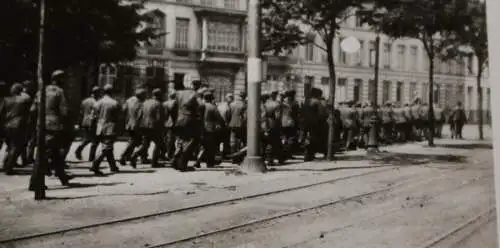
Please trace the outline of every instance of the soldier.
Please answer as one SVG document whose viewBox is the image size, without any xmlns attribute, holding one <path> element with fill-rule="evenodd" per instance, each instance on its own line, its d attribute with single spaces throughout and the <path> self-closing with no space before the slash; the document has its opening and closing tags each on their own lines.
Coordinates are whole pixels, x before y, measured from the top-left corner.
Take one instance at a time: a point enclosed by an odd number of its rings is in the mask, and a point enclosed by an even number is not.
<svg viewBox="0 0 500 248">
<path fill-rule="evenodd" d="M 139 125 L 140 131 L 143 135 L 142 144 L 137 151 L 133 153 L 130 160 L 132 168 L 136 168 L 136 162 L 138 157 L 146 152 L 151 142 L 155 144 L 151 163 L 153 168 L 157 168 L 161 167 L 158 162 L 162 151 L 165 151 L 161 134 L 164 126 L 164 111 L 162 105 L 162 93 L 160 89 L 157 88 L 153 90 L 153 97 L 145 101 L 142 105 L 139 115 Z"/>
<path fill-rule="evenodd" d="M 299 119 L 299 106 L 295 99 L 296 92 L 294 90 L 290 90 L 285 93 L 285 99 L 282 105 L 282 116 L 281 121 L 282 133 L 284 142 L 284 151 L 286 154 L 286 158 L 291 158 L 297 150 L 296 144 L 297 144 L 298 127 Z"/>
<path fill-rule="evenodd" d="M 99 170 L 100 163 L 106 158 L 112 172 L 120 172 L 116 164 L 113 151 L 117 133 L 117 128 L 120 112 L 120 108 L 118 102 L 111 97 L 113 87 L 108 84 L 103 87 L 103 97 L 97 101 L 94 107 L 93 119 L 96 119 L 96 135 L 103 146 L 101 152 L 93 162 L 90 171 L 94 172 L 97 176 L 101 176 L 105 175 Z"/>
<path fill-rule="evenodd" d="M 413 140 L 416 141 L 420 141 L 422 136 L 422 117 L 420 113 L 421 112 L 420 107 L 421 109 L 421 102 L 419 98 L 416 98 L 413 102 L 411 108 L 411 113 L 413 124 L 412 122 Z"/>
<path fill-rule="evenodd" d="M 380 111 L 381 116 L 380 117 L 382 121 L 382 138 L 384 142 L 388 144 L 392 143 L 393 135 L 394 119 L 392 107 L 392 103 L 388 102 L 386 102 L 384 107 L 381 108 Z"/>
<path fill-rule="evenodd" d="M 354 106 L 354 102 L 351 101 L 346 103 L 345 107 L 341 110 L 341 114 L 343 115 L 343 138 L 345 142 L 345 149 L 348 150 L 355 150 L 356 148 L 354 140 L 355 133 L 358 127 L 357 124 L 358 116 L 358 112 L 354 109 L 353 104 Z"/>
<path fill-rule="evenodd" d="M 93 114 L 94 114 L 93 109 L 98 100 L 100 96 L 100 87 L 93 87 L 90 96 L 82 101 L 81 106 L 81 117 L 82 115 L 81 127 L 84 133 L 84 138 L 83 142 L 79 145 L 75 151 L 75 155 L 77 159 L 82 160 L 82 152 L 84 148 L 89 144 L 91 144 L 90 152 L 89 157 L 89 161 L 93 161 L 95 158 L 95 154 L 99 143 L 96 136 L 96 123 Z"/>
<path fill-rule="evenodd" d="M 121 156 L 120 161 L 120 165 L 126 165 L 126 161 L 130 160 L 130 157 L 134 151 L 135 148 L 140 145 L 142 141 L 142 137 L 140 133 L 138 124 L 139 118 L 139 113 L 143 103 L 146 97 L 146 91 L 141 88 L 135 90 L 135 96 L 130 97 L 123 105 L 122 110 L 125 116 L 125 129 L 128 134 L 129 138 L 128 143 L 124 151 Z M 147 158 L 147 154 L 143 154 L 143 160 Z"/>
<path fill-rule="evenodd" d="M 425 139 L 429 139 L 429 135 L 431 135 L 431 131 L 435 131 L 433 130 L 429 130 L 429 121 L 430 123 L 429 116 L 429 107 L 427 103 L 423 103 L 420 109 L 421 131 L 422 135 L 424 138 Z"/>
<path fill-rule="evenodd" d="M 406 116 L 404 112 L 404 108 L 402 108 L 399 103 L 393 110 L 394 116 L 395 125 L 396 141 L 401 142 L 406 142 L 407 136 L 406 138 L 406 133 L 405 129 L 407 122 Z"/>
<path fill-rule="evenodd" d="M 325 134 L 320 127 L 322 125 L 326 111 L 320 101 L 322 93 L 321 89 L 312 88 L 310 94 L 311 97 L 308 102 L 304 105 L 303 110 L 304 122 L 305 150 L 304 161 L 311 161 L 315 159 L 315 154 L 320 150 L 320 146 L 322 141 L 321 137 Z"/>
<path fill-rule="evenodd" d="M 441 108 L 436 104 L 434 104 L 434 113 L 435 123 L 435 127 L 433 131 L 434 132 L 434 136 L 438 138 L 442 138 L 442 132 L 443 126 L 445 123 L 445 117 L 443 109 Z"/>
<path fill-rule="evenodd" d="M 8 147 L 4 165 L 4 170 L 5 174 L 10 175 L 14 174 L 14 167 L 16 166 L 16 162 L 18 158 L 23 152 L 26 141 L 26 133 L 28 122 L 30 106 L 30 99 L 27 98 L 21 95 L 23 88 L 21 84 L 16 83 L 11 86 L 11 96 L 6 98 L 0 110 L 0 118 L 2 118 L 3 127 L 5 131 L 6 140 Z"/>
<path fill-rule="evenodd" d="M 214 97 L 212 91 L 205 91 L 204 94 L 204 102 L 205 106 L 204 108 L 205 112 L 203 117 L 203 121 L 204 127 L 202 139 L 203 152 L 198 157 L 196 164 L 197 167 L 199 167 L 202 160 L 206 162 L 208 168 L 214 167 L 216 163 L 215 161 L 215 157 L 217 150 L 217 130 L 225 127 L 225 123 L 216 106 L 214 102 Z"/>
<path fill-rule="evenodd" d="M 457 103 L 456 107 L 452 110 L 451 117 L 450 116 L 453 133 L 452 131 L 452 139 L 463 139 L 462 133 L 462 129 L 464 125 L 467 121 L 466 115 L 461 102 L 457 102 Z"/>
<path fill-rule="evenodd" d="M 176 92 L 172 90 L 169 94 L 169 99 L 163 103 L 163 107 L 165 120 L 165 136 L 164 142 L 168 161 L 173 158 L 175 151 L 175 136 L 174 134 L 175 122 L 177 119 L 177 115 L 178 108 L 177 110 Z"/>
<path fill-rule="evenodd" d="M 47 161 L 41 164 L 48 164 L 47 168 L 41 168 L 49 170 L 54 169 L 56 175 L 59 179 L 62 185 L 68 185 L 73 176 L 65 174 L 64 159 L 61 152 L 62 148 L 62 135 L 64 135 L 64 120 L 68 115 L 68 108 L 65 96 L 64 91 L 60 86 L 63 80 L 64 72 L 60 70 L 57 70 L 52 73 L 51 80 L 52 83 L 45 88 L 46 99 L 45 110 L 45 151 Z M 36 170 L 33 170 L 33 174 L 31 175 L 29 190 L 35 190 Z M 37 97 L 32 106 L 31 111 L 36 113 L 39 106 L 38 97 Z M 37 94 L 41 94 L 40 90 Z"/>
<path fill-rule="evenodd" d="M 197 95 L 190 84 L 186 82 L 185 89 L 177 92 L 177 110 L 178 114 L 174 130 L 177 138 L 177 147 L 172 164 L 172 168 L 182 171 L 186 171 L 193 170 L 188 167 L 188 162 L 195 150 L 195 138 L 200 134 L 195 130 L 199 128 L 199 110 L 200 108 L 197 99 Z"/>
<path fill-rule="evenodd" d="M 357 127 L 355 133 L 355 139 L 356 147 L 360 148 L 364 148 L 365 146 L 363 138 L 363 130 L 361 117 L 363 112 L 362 106 L 361 102 L 357 102 L 354 106 L 354 110 L 356 111 L 356 125 Z"/>
<path fill-rule="evenodd" d="M 404 133 L 405 141 L 413 140 L 413 124 L 412 111 L 410 105 L 407 103 L 405 103 L 403 110 L 403 112 L 406 122 L 403 127 L 404 131 L 403 130 Z"/>
<path fill-rule="evenodd" d="M 366 143 L 365 148 L 368 148 L 368 144 L 370 143 L 370 129 L 371 129 L 373 125 L 373 121 L 374 111 L 373 103 L 368 103 L 367 101 L 364 105 L 361 117 L 362 122 L 363 134 L 363 138 L 365 145 Z"/>
<path fill-rule="evenodd" d="M 231 153 L 230 138 L 230 129 L 227 127 L 229 124 L 231 116 L 230 105 L 233 100 L 234 99 L 233 94 L 229 93 L 225 96 L 225 101 L 222 102 L 217 106 L 219 113 L 223 119 L 225 124 L 223 128 L 220 129 L 219 134 L 219 144 L 221 143 L 223 144 L 222 155 L 222 159 L 224 159 Z"/>
<path fill-rule="evenodd" d="M 264 104 L 263 107 L 264 112 L 263 117 L 265 124 L 265 137 L 263 142 L 264 144 L 266 154 L 266 158 L 269 165 L 274 165 L 274 159 L 278 160 L 280 164 L 284 163 L 284 153 L 283 155 L 280 133 L 282 117 L 281 104 L 277 101 L 278 91 L 272 91 L 270 96 Z"/>
<path fill-rule="evenodd" d="M 244 135 L 245 134 L 244 129 L 245 128 L 244 124 L 246 120 L 245 116 L 246 110 L 246 105 L 243 99 L 243 94 L 239 93 L 241 94 L 237 94 L 234 101 L 230 103 L 229 108 L 230 106 L 230 118 L 229 125 L 230 133 L 231 153 L 234 153 L 238 151 L 243 147 Z"/>
<path fill-rule="evenodd" d="M 31 112 L 28 121 L 27 135 L 28 135 L 26 143 L 26 150 L 25 148 L 27 163 L 29 164 L 33 163 L 35 160 L 36 135 L 36 115 L 32 115 Z M 36 91 L 32 81 L 27 80 L 23 82 L 23 95 L 30 100 L 30 105 L 32 105 L 35 97 Z"/>
</svg>

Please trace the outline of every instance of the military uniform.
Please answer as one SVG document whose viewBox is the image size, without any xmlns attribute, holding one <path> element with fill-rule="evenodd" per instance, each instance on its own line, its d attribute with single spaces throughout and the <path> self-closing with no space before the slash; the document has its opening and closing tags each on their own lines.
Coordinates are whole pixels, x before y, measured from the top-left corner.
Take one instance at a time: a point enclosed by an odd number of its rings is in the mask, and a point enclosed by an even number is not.
<svg viewBox="0 0 500 248">
<path fill-rule="evenodd" d="M 435 126 L 433 132 L 434 132 L 434 136 L 438 138 L 442 138 L 442 130 L 443 126 L 445 123 L 445 117 L 443 109 L 437 106 L 434 109 L 434 114 Z"/>
<path fill-rule="evenodd" d="M 391 103 L 386 103 L 385 106 L 380 109 L 380 113 L 381 115 L 380 117 L 382 121 L 382 137 L 384 141 L 388 144 L 392 143 L 393 139 L 394 121 L 393 111 L 391 107 Z"/>
<path fill-rule="evenodd" d="M 373 113 L 374 109 L 373 106 L 366 104 L 363 108 L 362 114 L 360 118 L 362 122 L 363 135 L 363 139 L 365 144 L 366 149 L 370 141 L 370 129 L 371 129 L 373 125 L 372 121 Z"/>
<path fill-rule="evenodd" d="M 175 151 L 175 139 L 176 139 L 174 134 L 175 122 L 177 118 L 178 113 L 177 104 L 175 97 L 175 92 L 171 92 L 170 99 L 164 102 L 163 106 L 165 121 L 165 132 L 164 141 L 166 153 L 169 160 L 173 158 Z"/>
<path fill-rule="evenodd" d="M 324 130 L 321 129 L 324 125 L 326 110 L 322 104 L 319 99 L 321 96 L 321 90 L 314 88 L 311 91 L 311 99 L 305 103 L 302 109 L 302 115 L 304 119 L 304 142 L 305 148 L 304 161 L 310 161 L 314 159 L 316 153 L 320 151 L 323 139 L 322 140 L 322 136 L 325 136 Z"/>
<path fill-rule="evenodd" d="M 94 107 L 97 101 L 96 99 L 99 92 L 99 88 L 95 87 L 92 90 L 93 95 L 83 100 L 81 104 L 81 117 L 82 115 L 81 127 L 84 133 L 84 140 L 77 148 L 75 152 L 75 156 L 80 160 L 82 159 L 82 152 L 84 148 L 89 144 L 91 144 L 90 152 L 89 156 L 89 160 L 92 161 L 95 159 L 95 156 L 98 145 L 98 141 L 96 135 L 96 123 L 93 115 Z"/>
<path fill-rule="evenodd" d="M 406 142 L 407 139 L 406 134 L 406 125 L 408 121 L 404 112 L 403 108 L 398 106 L 394 108 L 393 113 L 394 111 L 395 130 L 396 136 L 396 140 L 400 142 Z"/>
<path fill-rule="evenodd" d="M 230 110 L 230 118 L 229 125 L 230 133 L 231 153 L 234 153 L 240 150 L 244 146 L 245 134 L 245 127 L 246 115 L 246 105 L 239 95 L 233 102 L 229 104 Z"/>
<path fill-rule="evenodd" d="M 431 131 L 433 131 L 434 130 L 429 130 L 429 121 L 430 123 L 429 116 L 429 107 L 427 104 L 423 104 L 420 108 L 420 112 L 421 130 L 422 136 L 426 139 L 428 139 Z"/>
<path fill-rule="evenodd" d="M 142 136 L 140 132 L 138 123 L 140 110 L 144 101 L 145 96 L 146 92 L 144 89 L 136 89 L 135 95 L 126 100 L 122 107 L 123 114 L 125 115 L 125 129 L 129 136 L 129 139 L 126 147 L 120 158 L 120 164 L 125 165 L 127 160 L 130 160 L 130 157 L 134 151 L 135 148 L 141 144 L 142 140 Z M 147 159 L 147 154 L 142 154 L 144 161 L 146 157 Z"/>
<path fill-rule="evenodd" d="M 358 112 L 352 107 L 352 103 L 347 103 L 347 105 L 340 109 L 339 109 L 341 113 L 342 118 L 343 130 L 343 140 L 345 144 L 345 149 L 347 150 L 351 150 L 355 149 L 354 137 L 357 128 Z"/>
<path fill-rule="evenodd" d="M 228 94 L 227 96 L 226 94 L 226 101 L 222 102 L 217 106 L 219 113 L 223 119 L 225 124 L 219 131 L 218 140 L 219 140 L 219 144 L 222 143 L 223 145 L 222 154 L 222 158 L 224 158 L 231 153 L 231 146 L 230 139 L 231 133 L 229 128 L 228 127 L 231 118 L 230 103 L 231 103 L 233 99 L 233 95 L 232 94 Z"/>
<path fill-rule="evenodd" d="M 68 185 L 72 176 L 68 176 L 65 172 L 63 155 L 61 151 L 63 147 L 62 137 L 64 134 L 64 120 L 68 115 L 68 108 L 63 89 L 55 84 L 50 84 L 45 89 L 46 98 L 45 111 L 45 152 L 47 161 L 43 165 L 48 164 L 47 168 L 41 168 L 38 170 L 34 170 L 30 182 L 30 190 L 34 190 L 35 182 L 38 173 L 46 173 L 45 169 L 54 169 L 56 175 L 63 185 Z M 31 108 L 32 112 L 36 113 L 39 106 L 39 97 L 37 97 Z M 53 79 L 64 72 L 55 71 L 52 76 Z"/>
<path fill-rule="evenodd" d="M 461 139 L 463 138 L 462 133 L 462 129 L 467 120 L 465 112 L 460 103 L 452 110 L 452 112 L 450 117 L 451 121 L 452 133 L 451 138 L 454 139 Z"/>
<path fill-rule="evenodd" d="M 177 91 L 177 110 L 178 114 L 175 127 L 175 132 L 177 139 L 177 145 L 172 166 L 175 169 L 183 171 L 188 170 L 188 162 L 195 150 L 195 137 L 200 134 L 195 131 L 199 128 L 199 109 L 200 109 L 195 91 L 189 89 Z"/>
<path fill-rule="evenodd" d="M 295 92 L 293 91 L 289 91 L 285 93 L 285 100 L 282 105 L 282 110 L 281 125 L 283 138 L 284 148 L 288 158 L 292 157 L 293 153 L 297 151 L 297 146 L 296 148 L 298 132 L 299 116 L 299 107 L 298 103 L 294 100 Z"/>
<path fill-rule="evenodd" d="M 421 109 L 420 111 L 421 106 L 420 106 L 419 102 L 416 101 L 412 104 L 411 109 L 412 122 L 413 140 L 417 141 L 421 140 L 422 136 L 423 125 L 422 118 L 421 113 L 420 115 Z"/>
<path fill-rule="evenodd" d="M 204 106 L 203 126 L 204 128 L 202 137 L 202 141 L 203 151 L 198 158 L 197 164 L 199 164 L 202 160 L 206 162 L 208 168 L 215 166 L 215 157 L 218 148 L 217 135 L 218 130 L 225 127 L 225 123 L 216 106 L 213 102 L 213 94 L 210 92 L 205 92 L 204 95 L 205 103 L 204 101 L 205 108 Z"/>
<path fill-rule="evenodd" d="M 0 110 L 0 117 L 4 121 L 2 121 L 8 147 L 7 154 L 4 165 L 4 172 L 8 175 L 13 174 L 13 169 L 15 166 L 17 159 L 23 152 L 26 141 L 26 130 L 28 122 L 30 106 L 30 100 L 27 98 L 21 95 L 22 87 L 20 84 L 14 84 L 11 90 L 12 96 L 6 98 Z"/>
<path fill-rule="evenodd" d="M 161 167 L 158 163 L 161 153 L 165 150 L 163 141 L 161 133 L 163 133 L 164 121 L 164 112 L 161 100 L 161 93 L 160 89 L 155 89 L 153 92 L 153 97 L 145 101 L 142 105 L 139 115 L 139 127 L 143 136 L 142 140 L 142 144 L 137 151 L 132 154 L 131 159 L 131 163 L 132 167 L 136 168 L 136 161 L 138 157 L 142 154 L 146 153 L 149 146 L 152 141 L 155 145 L 152 158 L 152 168 Z"/>
<path fill-rule="evenodd" d="M 263 108 L 263 115 L 264 127 L 265 135 L 263 141 L 263 146 L 265 150 L 265 156 L 268 164 L 273 165 L 274 163 L 274 159 L 278 160 L 280 164 L 284 162 L 284 155 L 282 149 L 282 145 L 281 141 L 280 132 L 282 117 L 281 105 L 276 99 L 277 92 L 273 92 L 268 100 L 264 103 Z"/>
<path fill-rule="evenodd" d="M 94 109 L 94 117 L 97 121 L 96 134 L 103 146 L 100 153 L 93 162 L 91 170 L 98 175 L 102 175 L 102 172 L 99 171 L 99 167 L 102 161 L 106 158 L 112 172 L 118 172 L 119 170 L 116 164 L 113 151 L 114 149 L 114 143 L 116 139 L 120 111 L 120 107 L 117 101 L 110 97 L 110 93 L 112 89 L 111 85 L 106 85 L 104 88 L 105 95 L 96 102 Z"/>
</svg>

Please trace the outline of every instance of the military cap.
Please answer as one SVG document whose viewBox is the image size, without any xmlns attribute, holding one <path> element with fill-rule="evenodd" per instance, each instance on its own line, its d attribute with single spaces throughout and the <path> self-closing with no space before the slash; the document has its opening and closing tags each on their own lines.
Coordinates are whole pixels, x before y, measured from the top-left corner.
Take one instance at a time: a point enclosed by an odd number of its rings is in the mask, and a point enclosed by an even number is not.
<svg viewBox="0 0 500 248">
<path fill-rule="evenodd" d="M 153 95 L 157 97 L 160 96 L 161 96 L 162 92 L 161 93 L 161 89 L 157 88 L 155 88 L 152 92 Z"/>
<path fill-rule="evenodd" d="M 96 86 L 94 86 L 91 91 L 93 93 L 97 93 L 101 90 L 100 87 Z"/>
<path fill-rule="evenodd" d="M 191 84 L 194 85 L 201 85 L 201 81 L 199 80 L 193 80 Z"/>
<path fill-rule="evenodd" d="M 137 96 L 142 95 L 146 93 L 146 90 L 143 88 L 137 88 L 135 91 L 135 95 Z"/>
<path fill-rule="evenodd" d="M 113 90 L 113 86 L 110 84 L 106 84 L 103 88 L 103 89 L 105 92 L 109 92 Z"/>
<path fill-rule="evenodd" d="M 58 70 L 60 69 L 56 70 L 52 73 L 51 78 L 55 78 L 56 77 L 64 74 L 64 71 L 62 70 Z"/>
<path fill-rule="evenodd" d="M 201 95 L 205 94 L 203 93 L 208 89 L 204 88 L 201 88 L 197 90 L 197 94 Z"/>
<path fill-rule="evenodd" d="M 203 92 L 203 96 L 213 96 L 214 95 L 212 91 L 208 90 L 207 90 Z"/>
<path fill-rule="evenodd" d="M 17 83 L 14 83 L 11 87 L 10 91 L 12 95 L 16 95 L 22 92 L 23 88 L 21 84 L 16 82 Z"/>
<path fill-rule="evenodd" d="M 269 93 L 272 95 L 277 95 L 279 93 L 278 90 L 273 90 Z"/>
</svg>

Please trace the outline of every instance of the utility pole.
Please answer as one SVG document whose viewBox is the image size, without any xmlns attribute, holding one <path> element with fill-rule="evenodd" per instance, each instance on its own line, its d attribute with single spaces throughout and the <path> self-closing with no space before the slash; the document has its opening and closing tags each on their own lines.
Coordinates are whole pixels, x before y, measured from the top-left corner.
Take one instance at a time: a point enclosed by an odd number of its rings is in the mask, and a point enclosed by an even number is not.
<svg viewBox="0 0 500 248">
<path fill-rule="evenodd" d="M 261 83 L 263 79 L 262 72 L 261 45 L 260 47 L 261 35 L 261 11 L 260 0 L 248 0 L 248 39 L 247 76 L 248 81 L 247 90 L 248 94 L 247 119 L 247 155 L 241 167 L 242 172 L 266 172 L 267 169 L 261 156 L 260 141 L 260 105 Z"/>
<path fill-rule="evenodd" d="M 375 57 L 374 74 L 374 78 L 372 90 L 370 93 L 372 97 L 371 101 L 372 103 L 372 118 L 371 116 L 372 124 L 370 130 L 368 143 L 367 146 L 367 154 L 374 154 L 379 152 L 378 137 L 378 105 L 377 107 L 378 99 L 378 92 L 379 70 L 379 64 L 380 42 L 380 35 L 378 32 L 375 41 Z"/>
<path fill-rule="evenodd" d="M 45 96 L 46 98 L 45 89 L 45 85 L 43 79 L 43 51 L 44 37 L 45 15 L 45 0 L 40 0 L 40 16 L 39 39 L 38 60 L 37 69 L 38 91 L 39 92 L 38 97 L 38 111 L 37 120 L 38 124 L 37 137 L 37 144 L 36 161 L 30 181 L 30 187 L 34 187 L 34 196 L 35 200 L 41 200 L 45 199 L 45 177 L 46 171 L 45 148 Z"/>
</svg>

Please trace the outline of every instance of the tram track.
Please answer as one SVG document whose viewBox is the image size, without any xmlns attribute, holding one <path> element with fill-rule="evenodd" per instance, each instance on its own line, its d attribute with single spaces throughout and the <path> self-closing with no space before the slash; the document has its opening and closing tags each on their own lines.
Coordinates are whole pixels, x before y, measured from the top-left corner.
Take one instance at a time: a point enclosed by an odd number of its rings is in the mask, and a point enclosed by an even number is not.
<svg viewBox="0 0 500 248">
<path fill-rule="evenodd" d="M 204 208 L 235 203 L 284 193 L 312 188 L 324 185 L 332 184 L 346 180 L 377 174 L 393 170 L 396 166 L 394 167 L 386 168 L 374 171 L 352 175 L 344 177 L 325 180 L 319 182 L 292 187 L 278 190 L 232 198 L 224 200 L 205 203 L 187 207 L 170 210 L 160 211 L 154 213 L 122 218 L 108 221 L 68 228 L 48 232 L 44 232 L 0 240 L 0 245 L 10 244 L 22 241 L 38 239 L 53 236 L 60 236 L 70 232 L 80 231 L 107 226 L 117 225 L 140 220 L 144 220 L 189 212 Z"/>
</svg>

